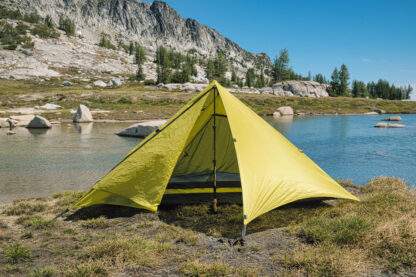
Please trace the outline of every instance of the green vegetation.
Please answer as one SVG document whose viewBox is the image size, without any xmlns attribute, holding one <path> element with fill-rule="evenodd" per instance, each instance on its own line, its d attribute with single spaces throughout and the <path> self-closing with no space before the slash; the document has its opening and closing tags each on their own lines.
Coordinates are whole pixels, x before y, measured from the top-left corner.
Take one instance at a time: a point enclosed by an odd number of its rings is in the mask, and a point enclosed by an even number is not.
<svg viewBox="0 0 416 277">
<path fill-rule="evenodd" d="M 39 23 L 41 24 L 36 24 L 32 31 L 31 31 L 33 35 L 37 35 L 41 38 L 47 39 L 48 38 L 59 38 L 60 34 L 56 31 L 54 27 L 50 27 L 48 24 L 44 23 Z"/>
<path fill-rule="evenodd" d="M 331 96 L 350 96 L 349 83 L 349 72 L 347 66 L 343 63 L 340 68 L 340 70 L 337 69 L 339 68 L 335 68 L 331 76 L 331 83 L 330 81 L 331 87 L 330 92 L 329 92 Z"/>
<path fill-rule="evenodd" d="M 65 33 L 69 36 L 74 36 L 76 32 L 76 28 L 75 24 L 72 20 L 67 17 L 63 16 L 62 15 L 59 19 L 59 29 L 65 31 Z"/>
<path fill-rule="evenodd" d="M 69 212 L 66 219 L 49 220 L 62 212 L 62 205 L 69 207 L 82 195 L 77 192 L 67 192 L 56 194 L 52 198 L 21 200 L 24 207 L 33 206 L 34 201 L 50 208 L 38 210 L 34 216 L 32 209 L 23 209 L 17 214 L 4 212 L 16 208 L 17 202 L 0 206 L 0 222 L 8 222 L 0 225 L 0 275 L 49 276 L 99 276 L 124 274 L 133 275 L 148 272 L 155 275 L 165 274 L 191 276 L 300 276 L 406 275 L 414 271 L 416 262 L 416 192 L 399 179 L 380 177 L 361 187 L 345 182 L 340 183 L 359 197 L 361 202 L 335 200 L 306 202 L 288 205 L 268 212 L 250 223 L 245 246 L 237 245 L 233 239 L 238 237 L 242 226 L 242 206 L 237 204 L 220 204 L 217 215 L 211 212 L 209 203 L 190 205 L 160 207 L 158 215 L 132 208 L 108 206 L 93 207 L 74 212 Z M 45 261 L 54 266 L 45 266 Z"/>
<path fill-rule="evenodd" d="M 24 48 L 31 49 L 34 45 L 30 37 L 25 34 L 28 29 L 24 23 L 20 23 L 15 27 L 4 21 L 0 21 L 0 47 L 9 50 L 16 50 L 19 45 Z"/>
<path fill-rule="evenodd" d="M 146 52 L 144 48 L 140 45 L 136 44 L 132 49 L 133 44 L 131 42 L 129 49 L 129 51 L 133 53 L 134 51 L 134 62 L 137 64 L 138 68 L 136 74 L 136 80 L 138 81 L 142 81 L 146 78 L 145 77 L 143 70 L 143 66 L 146 61 Z"/>
<path fill-rule="evenodd" d="M 102 32 L 98 46 L 99 45 L 101 47 L 114 50 L 117 48 L 116 46 L 112 44 L 111 40 L 107 34 L 103 33 Z"/>
<path fill-rule="evenodd" d="M 24 246 L 19 243 L 13 243 L 6 246 L 5 247 L 3 251 L 3 256 L 4 254 L 5 259 L 8 263 L 15 264 L 21 262 L 27 261 L 31 259 L 32 253 L 31 255 L 31 250 Z"/>
<path fill-rule="evenodd" d="M 156 54 L 156 58 L 155 62 L 157 66 L 157 83 L 163 83 L 176 82 L 180 83 L 189 82 L 192 76 L 196 76 L 197 72 L 195 67 L 196 61 L 195 57 L 188 53 L 189 54 L 184 55 L 171 49 L 166 48 L 161 46 L 157 48 Z"/>
<path fill-rule="evenodd" d="M 206 66 L 205 71 L 206 69 L 206 76 L 210 81 L 215 79 L 216 80 L 225 85 L 229 84 L 227 78 L 226 80 L 225 74 L 228 69 L 228 62 L 225 57 L 225 55 L 221 52 L 220 52 L 213 58 L 208 60 Z"/>
</svg>

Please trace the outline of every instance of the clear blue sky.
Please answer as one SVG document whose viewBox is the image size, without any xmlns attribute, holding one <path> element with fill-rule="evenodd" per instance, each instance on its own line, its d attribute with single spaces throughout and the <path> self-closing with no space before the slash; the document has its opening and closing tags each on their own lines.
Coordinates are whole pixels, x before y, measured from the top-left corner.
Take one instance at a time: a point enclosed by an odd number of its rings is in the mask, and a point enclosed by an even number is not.
<svg viewBox="0 0 416 277">
<path fill-rule="evenodd" d="M 334 67 L 344 63 L 349 67 L 352 79 L 358 79 L 366 81 L 383 78 L 400 85 L 410 84 L 416 87 L 416 0 L 351 0 L 347 1 L 329 0 L 300 0 L 294 1 L 256 0 L 166 0 L 168 4 L 177 10 L 182 16 L 196 19 L 202 23 L 212 27 L 244 48 L 250 51 L 267 53 L 270 57 L 274 58 L 281 48 L 285 48 L 289 50 L 292 66 L 298 73 L 307 74 L 309 70 L 314 74 L 320 72 L 329 77 Z"/>
</svg>

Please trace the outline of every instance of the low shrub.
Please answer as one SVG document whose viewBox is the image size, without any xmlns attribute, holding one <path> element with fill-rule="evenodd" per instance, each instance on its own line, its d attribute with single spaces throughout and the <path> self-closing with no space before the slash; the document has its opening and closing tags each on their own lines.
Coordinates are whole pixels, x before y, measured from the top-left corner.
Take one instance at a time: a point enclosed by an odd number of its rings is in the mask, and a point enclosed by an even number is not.
<svg viewBox="0 0 416 277">
<path fill-rule="evenodd" d="M 101 34 L 101 37 L 98 45 L 101 47 L 109 49 L 111 49 L 115 50 L 117 47 L 114 45 L 112 43 L 108 35 L 105 34 Z"/>
<path fill-rule="evenodd" d="M 60 35 L 59 34 L 55 29 L 47 26 L 46 24 L 42 23 L 40 24 L 36 24 L 32 31 L 31 31 L 33 35 L 37 35 L 41 38 L 46 38 L 44 39 L 51 38 L 59 38 Z"/>
<path fill-rule="evenodd" d="M 61 16 L 59 20 L 59 29 L 65 31 L 65 33 L 69 36 L 74 36 L 76 32 L 76 28 L 75 24 L 72 20 L 67 17 Z"/>
</svg>

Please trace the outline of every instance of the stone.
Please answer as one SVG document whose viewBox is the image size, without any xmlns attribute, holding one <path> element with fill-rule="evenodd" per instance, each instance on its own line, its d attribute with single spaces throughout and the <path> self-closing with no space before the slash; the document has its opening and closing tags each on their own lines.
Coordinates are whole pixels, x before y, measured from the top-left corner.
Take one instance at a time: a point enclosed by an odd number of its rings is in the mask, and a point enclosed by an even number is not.
<svg viewBox="0 0 416 277">
<path fill-rule="evenodd" d="M 400 121 L 402 120 L 400 116 L 390 116 L 392 117 L 388 117 L 384 119 L 382 120 L 384 121 Z"/>
<path fill-rule="evenodd" d="M 93 122 L 93 119 L 92 114 L 87 106 L 80 104 L 73 118 L 73 122 L 78 123 L 84 123 Z"/>
<path fill-rule="evenodd" d="M 63 82 L 63 86 L 72 86 L 73 85 L 72 82 L 68 81 L 69 80 L 64 80 Z"/>
<path fill-rule="evenodd" d="M 373 111 L 378 113 L 379 114 L 384 114 L 387 112 L 385 110 L 376 108 L 374 109 L 373 110 Z"/>
<path fill-rule="evenodd" d="M 112 86 L 113 86 L 117 87 L 122 85 L 123 83 L 121 79 L 119 78 L 112 78 L 111 80 Z"/>
<path fill-rule="evenodd" d="M 31 114 L 29 115 L 22 115 L 10 116 L 10 119 L 14 120 L 16 122 L 16 126 L 19 127 L 23 127 L 29 124 L 29 122 L 33 119 L 35 115 Z"/>
<path fill-rule="evenodd" d="M 378 113 L 373 111 L 371 112 L 367 112 L 363 114 L 367 115 L 378 115 Z"/>
<path fill-rule="evenodd" d="M 17 133 L 15 132 L 10 130 L 8 131 L 7 131 L 6 135 L 13 135 Z"/>
<path fill-rule="evenodd" d="M 9 126 L 8 118 L 0 118 L 0 128 L 8 128 Z"/>
<path fill-rule="evenodd" d="M 308 81 L 292 80 L 290 81 L 286 81 L 280 82 L 273 84 L 272 88 L 273 90 L 273 94 L 281 96 L 294 96 L 313 97 L 317 98 L 322 97 L 329 97 L 328 91 L 329 85 L 325 84 L 321 84 L 317 82 L 313 81 Z"/>
<path fill-rule="evenodd" d="M 273 113 L 273 117 L 276 118 L 280 118 L 282 116 L 280 112 L 277 111 Z"/>
<path fill-rule="evenodd" d="M 59 105 L 57 105 L 52 103 L 48 103 L 44 105 L 39 107 L 40 109 L 47 110 L 55 110 L 63 108 Z"/>
<path fill-rule="evenodd" d="M 406 126 L 404 124 L 392 123 L 382 122 L 380 122 L 375 125 L 374 126 L 374 127 L 379 128 L 402 128 Z"/>
<path fill-rule="evenodd" d="M 293 109 L 289 106 L 281 106 L 283 107 L 279 107 L 275 113 L 279 112 L 281 116 L 293 116 L 294 114 L 294 113 Z"/>
<path fill-rule="evenodd" d="M 149 120 L 151 121 L 146 121 L 134 124 L 125 129 L 118 133 L 117 134 L 117 135 L 122 136 L 133 137 L 144 138 L 164 124 L 166 123 L 166 120 Z"/>
<path fill-rule="evenodd" d="M 37 115 L 27 124 L 26 128 L 41 129 L 47 129 L 52 127 L 52 124 L 45 118 L 41 116 Z"/>
<path fill-rule="evenodd" d="M 103 88 L 107 87 L 107 85 L 104 81 L 100 80 L 95 81 L 93 84 L 95 87 L 99 87 Z"/>
</svg>

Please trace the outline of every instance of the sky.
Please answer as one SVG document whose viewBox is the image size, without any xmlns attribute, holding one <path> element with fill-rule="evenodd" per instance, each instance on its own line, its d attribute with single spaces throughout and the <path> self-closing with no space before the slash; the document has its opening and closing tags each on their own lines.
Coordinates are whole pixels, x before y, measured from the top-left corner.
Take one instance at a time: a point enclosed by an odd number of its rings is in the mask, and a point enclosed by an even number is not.
<svg viewBox="0 0 416 277">
<path fill-rule="evenodd" d="M 196 19 L 200 22 L 213 28 L 251 52 L 265 52 L 273 59 L 283 47 L 289 50 L 291 67 L 297 72 L 307 75 L 310 70 L 312 74 L 321 73 L 329 77 L 334 68 L 344 63 L 348 66 L 352 79 L 367 81 L 385 79 L 398 85 L 412 85 L 416 88 L 416 0 L 351 0 L 347 1 L 335 0 L 293 0 L 289 1 L 267 0 L 166 0 L 168 4 L 179 12 L 183 17 Z"/>
</svg>

